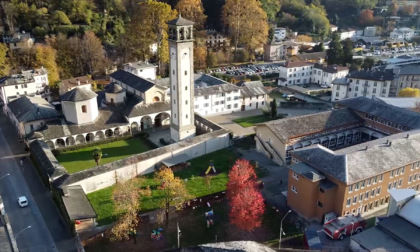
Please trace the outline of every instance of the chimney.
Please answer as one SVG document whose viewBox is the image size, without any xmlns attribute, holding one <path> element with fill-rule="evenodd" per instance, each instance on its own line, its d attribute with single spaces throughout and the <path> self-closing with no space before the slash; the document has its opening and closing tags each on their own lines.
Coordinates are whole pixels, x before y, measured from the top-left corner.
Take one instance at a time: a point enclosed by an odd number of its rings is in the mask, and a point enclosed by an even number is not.
<svg viewBox="0 0 420 252">
<path fill-rule="evenodd" d="M 388 146 L 392 146 L 392 142 L 390 140 L 388 143 Z"/>
</svg>

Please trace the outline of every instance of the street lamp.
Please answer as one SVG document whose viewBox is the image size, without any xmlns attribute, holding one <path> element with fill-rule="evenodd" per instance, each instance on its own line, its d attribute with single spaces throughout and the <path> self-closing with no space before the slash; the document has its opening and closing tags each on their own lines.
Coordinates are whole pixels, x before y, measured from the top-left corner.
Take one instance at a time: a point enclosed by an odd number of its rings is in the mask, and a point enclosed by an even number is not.
<svg viewBox="0 0 420 252">
<path fill-rule="evenodd" d="M 281 240 L 283 231 L 282 228 L 282 223 L 283 221 L 286 217 L 291 211 L 290 209 L 283 218 L 282 217 L 280 229 L 279 244 L 279 251 L 281 248 Z"/>
<path fill-rule="evenodd" d="M 10 175 L 10 173 L 7 173 L 7 174 L 1 177 L 0 176 L 0 180 Z"/>
<path fill-rule="evenodd" d="M 31 226 L 27 226 L 27 227 L 22 230 L 23 231 L 18 232 L 16 236 L 15 235 L 15 240 L 17 240 L 18 236 L 24 232 L 26 230 L 31 228 Z"/>
</svg>

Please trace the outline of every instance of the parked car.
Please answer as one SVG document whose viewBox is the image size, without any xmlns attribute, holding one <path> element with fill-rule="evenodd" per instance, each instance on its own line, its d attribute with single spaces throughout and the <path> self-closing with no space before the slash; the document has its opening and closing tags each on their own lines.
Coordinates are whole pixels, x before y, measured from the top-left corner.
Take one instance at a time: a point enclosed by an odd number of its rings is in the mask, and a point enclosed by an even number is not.
<svg viewBox="0 0 420 252">
<path fill-rule="evenodd" d="M 29 206 L 28 205 L 28 201 L 26 197 L 24 196 L 20 196 L 17 200 L 19 205 L 21 208 Z"/>
<path fill-rule="evenodd" d="M 358 233 L 362 232 L 366 227 L 367 223 L 362 217 L 353 215 L 346 216 L 340 217 L 324 224 L 324 228 L 323 230 L 325 234 L 329 237 L 334 240 L 343 240 L 346 236 L 350 236 L 351 234 Z"/>
</svg>

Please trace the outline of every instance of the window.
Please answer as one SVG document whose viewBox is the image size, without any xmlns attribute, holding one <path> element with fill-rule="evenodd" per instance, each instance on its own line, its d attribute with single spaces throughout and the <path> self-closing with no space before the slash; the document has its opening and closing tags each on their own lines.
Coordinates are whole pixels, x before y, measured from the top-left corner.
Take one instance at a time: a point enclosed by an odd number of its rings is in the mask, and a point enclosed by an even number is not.
<svg viewBox="0 0 420 252">
<path fill-rule="evenodd" d="M 355 191 L 359 190 L 359 183 L 357 183 L 359 182 L 355 183 Z"/>
<path fill-rule="evenodd" d="M 381 187 L 378 187 L 377 192 L 378 196 L 381 192 Z"/>
<path fill-rule="evenodd" d="M 372 189 L 371 197 L 374 197 L 375 195 L 375 189 Z"/>
<path fill-rule="evenodd" d="M 227 101 L 231 101 L 231 97 L 227 97 Z"/>
<path fill-rule="evenodd" d="M 174 98 L 173 103 L 176 104 L 176 100 Z"/>
<path fill-rule="evenodd" d="M 373 93 L 376 93 L 376 88 L 373 88 Z"/>
<path fill-rule="evenodd" d="M 370 177 L 367 181 L 367 186 L 370 186 L 371 184 L 371 179 Z"/>
<path fill-rule="evenodd" d="M 361 195 L 360 193 L 359 202 L 361 202 L 363 201 L 364 194 L 363 192 Z"/>
<path fill-rule="evenodd" d="M 317 201 L 317 203 L 318 207 L 323 208 L 323 203 L 319 201 Z"/>
<path fill-rule="evenodd" d="M 206 103 L 205 102 L 204 107 L 208 107 L 209 105 L 209 103 Z"/>
<path fill-rule="evenodd" d="M 291 188 L 291 189 L 294 193 L 298 193 L 298 191 L 296 187 L 292 185 Z"/>
<path fill-rule="evenodd" d="M 203 98 L 205 99 L 209 99 L 209 96 L 207 95 Z"/>
<path fill-rule="evenodd" d="M 189 90 L 188 89 L 188 86 L 185 86 L 185 91 Z"/>
<path fill-rule="evenodd" d="M 173 70 L 173 75 L 175 75 L 175 70 Z"/>
<path fill-rule="evenodd" d="M 18 85 L 15 85 L 15 89 L 18 89 Z"/>
<path fill-rule="evenodd" d="M 184 71 L 184 75 L 187 75 L 187 71 Z"/>
<path fill-rule="evenodd" d="M 231 109 L 231 105 L 229 105 L 231 104 L 227 105 L 227 109 Z"/>
<path fill-rule="evenodd" d="M 238 104 L 234 104 L 234 108 L 238 108 Z"/>
<path fill-rule="evenodd" d="M 358 86 L 356 86 L 355 89 L 356 93 L 358 90 Z"/>
<path fill-rule="evenodd" d="M 373 184 L 376 184 L 377 182 L 377 177 L 376 175 L 373 179 Z"/>
<path fill-rule="evenodd" d="M 346 204 L 346 206 L 350 206 L 351 202 L 351 198 L 348 198 Z"/>
<path fill-rule="evenodd" d="M 416 169 L 415 168 L 415 163 L 413 163 L 411 169 L 412 170 Z"/>
<path fill-rule="evenodd" d="M 398 185 L 398 187 L 401 187 L 402 185 L 402 180 L 404 179 L 400 179 Z"/>
<path fill-rule="evenodd" d="M 173 85 L 173 90 L 175 90 L 175 85 Z"/>
<path fill-rule="evenodd" d="M 195 109 L 198 109 L 199 107 L 199 105 L 195 105 Z"/>
<path fill-rule="evenodd" d="M 392 183 L 389 183 L 388 185 L 388 189 L 392 189 Z"/>
<path fill-rule="evenodd" d="M 369 197 L 369 195 L 370 191 L 366 191 L 365 198 L 368 199 Z"/>
<path fill-rule="evenodd" d="M 353 200 L 353 204 L 357 203 L 358 196 L 354 196 Z"/>
<path fill-rule="evenodd" d="M 359 187 L 364 188 L 365 186 L 365 181 L 362 181 L 360 182 L 361 186 Z"/>
<path fill-rule="evenodd" d="M 87 107 L 88 106 L 84 105 L 82 107 L 82 113 L 87 113 Z"/>
<path fill-rule="evenodd" d="M 414 174 L 413 179 L 413 181 L 416 181 L 417 177 L 417 174 Z"/>
<path fill-rule="evenodd" d="M 16 92 L 16 95 L 19 95 L 19 92 Z"/>
<path fill-rule="evenodd" d="M 352 192 L 353 190 L 353 185 L 350 185 L 349 188 L 349 192 Z"/>
<path fill-rule="evenodd" d="M 185 104 L 188 105 L 188 100 L 187 101 L 186 99 Z"/>
<path fill-rule="evenodd" d="M 30 130 L 33 131 L 34 129 L 34 128 L 33 124 L 30 124 Z"/>
<path fill-rule="evenodd" d="M 383 174 L 379 175 L 379 182 L 382 182 L 383 180 Z"/>
<path fill-rule="evenodd" d="M 401 170 L 401 174 L 403 174 L 405 169 L 405 167 L 402 167 Z"/>
<path fill-rule="evenodd" d="M 293 178 L 297 180 L 299 180 L 299 178 L 298 173 L 297 175 L 294 171 L 293 173 Z"/>
<path fill-rule="evenodd" d="M 394 170 L 392 170 L 390 174 L 390 178 L 394 177 Z"/>
<path fill-rule="evenodd" d="M 393 188 L 396 188 L 397 186 L 397 181 L 394 181 L 393 186 Z"/>
</svg>

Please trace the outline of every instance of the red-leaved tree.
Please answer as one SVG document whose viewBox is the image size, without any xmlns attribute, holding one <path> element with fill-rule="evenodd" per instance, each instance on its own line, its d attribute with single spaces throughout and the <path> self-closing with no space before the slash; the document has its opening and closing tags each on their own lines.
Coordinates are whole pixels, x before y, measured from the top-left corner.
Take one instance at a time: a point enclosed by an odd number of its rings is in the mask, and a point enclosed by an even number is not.
<svg viewBox="0 0 420 252">
<path fill-rule="evenodd" d="M 264 200 L 258 188 L 256 179 L 257 177 L 255 173 L 254 168 L 247 160 L 242 159 L 238 159 L 229 172 L 229 180 L 227 186 L 227 196 L 231 209 L 229 215 L 231 223 L 244 230 L 250 231 L 261 225 L 262 218 L 264 211 Z"/>
</svg>

